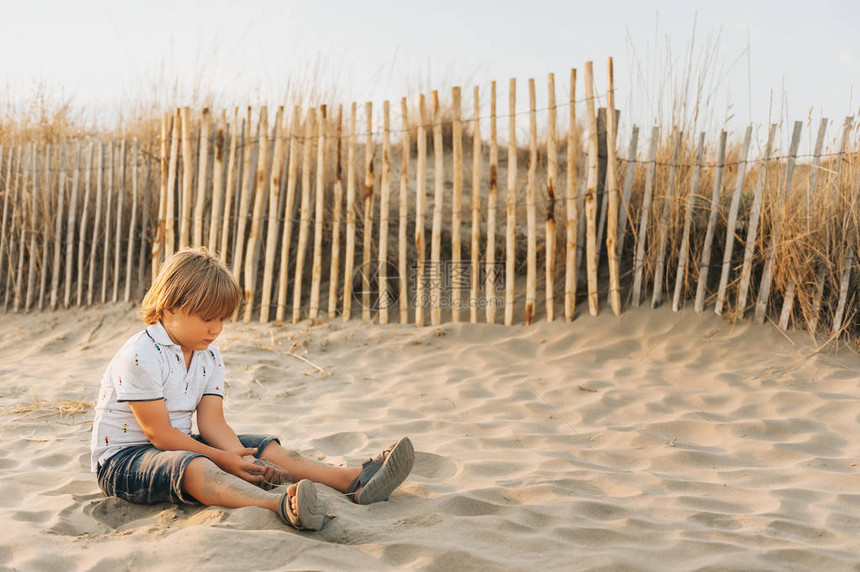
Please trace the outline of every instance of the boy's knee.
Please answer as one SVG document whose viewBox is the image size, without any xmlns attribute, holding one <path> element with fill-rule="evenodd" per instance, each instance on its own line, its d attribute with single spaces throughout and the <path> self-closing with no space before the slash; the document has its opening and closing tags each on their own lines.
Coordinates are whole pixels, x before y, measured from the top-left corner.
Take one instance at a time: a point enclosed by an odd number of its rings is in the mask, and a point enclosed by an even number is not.
<svg viewBox="0 0 860 572">
<path fill-rule="evenodd" d="M 203 456 L 192 459 L 187 465 L 185 471 L 185 475 L 194 477 L 208 475 L 220 471 L 220 470 L 216 464 L 208 458 Z"/>
</svg>

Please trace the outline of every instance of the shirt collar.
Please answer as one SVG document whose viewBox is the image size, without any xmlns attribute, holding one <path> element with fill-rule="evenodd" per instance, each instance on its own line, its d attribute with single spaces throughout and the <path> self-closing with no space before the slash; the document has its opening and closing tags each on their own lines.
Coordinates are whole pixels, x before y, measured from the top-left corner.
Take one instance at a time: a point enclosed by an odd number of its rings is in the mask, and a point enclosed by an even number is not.
<svg viewBox="0 0 860 572">
<path fill-rule="evenodd" d="M 176 342 L 173 342 L 166 330 L 160 321 L 146 327 L 146 331 L 156 344 L 157 343 L 166 346 L 177 346 Z"/>
</svg>

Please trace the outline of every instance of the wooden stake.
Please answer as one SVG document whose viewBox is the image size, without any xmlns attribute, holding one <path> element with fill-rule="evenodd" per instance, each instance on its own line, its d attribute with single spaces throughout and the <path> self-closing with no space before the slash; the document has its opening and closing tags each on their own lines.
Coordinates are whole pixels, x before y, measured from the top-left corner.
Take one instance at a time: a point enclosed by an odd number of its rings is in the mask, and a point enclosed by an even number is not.
<svg viewBox="0 0 860 572">
<path fill-rule="evenodd" d="M 407 244 L 408 202 L 408 188 L 409 166 L 411 143 L 410 139 L 407 101 L 405 97 L 401 99 L 401 156 L 398 239 L 398 258 L 400 317 L 400 324 L 408 324 L 409 319 L 408 278 Z"/>
<path fill-rule="evenodd" d="M 592 62 L 586 62 L 585 69 L 585 80 L 587 115 L 586 122 L 588 126 L 589 137 L 588 142 L 588 157 L 587 178 L 585 200 L 585 208 L 587 227 L 586 235 L 587 249 L 586 257 L 588 280 L 588 295 L 589 311 L 592 316 L 598 315 L 598 296 L 597 291 L 598 285 L 597 266 L 598 262 L 596 228 L 597 205 L 596 196 L 598 181 L 598 149 L 597 118 L 595 112 L 593 81 L 593 67 Z"/>
<path fill-rule="evenodd" d="M 583 154 L 583 165 L 586 169 L 582 169 L 583 175 L 576 183 L 577 189 L 577 198 L 579 209 L 579 215 L 576 224 L 577 231 L 576 236 L 577 247 L 575 272 L 578 277 L 581 273 L 586 256 L 586 229 L 587 225 L 584 204 L 587 179 L 587 150 L 588 146 L 587 139 L 587 132 L 583 129 L 586 139 L 585 151 Z"/>
<path fill-rule="evenodd" d="M 388 325 L 388 308 L 393 305 L 390 297 L 387 272 L 388 256 L 389 208 L 390 174 L 391 167 L 390 156 L 391 152 L 390 137 L 390 116 L 389 101 L 385 100 L 383 104 L 383 142 L 382 165 L 380 191 L 380 211 L 378 277 L 379 297 L 378 301 L 379 317 L 379 325 Z"/>
<path fill-rule="evenodd" d="M 819 123 L 819 127 L 815 144 L 813 161 L 809 176 L 809 184 L 807 188 L 807 198 L 806 205 L 808 216 L 812 211 L 812 199 L 815 193 L 816 183 L 819 170 L 820 160 L 828 123 L 828 118 L 822 118 Z"/>
<path fill-rule="evenodd" d="M 809 187 L 807 188 L 805 216 L 807 228 L 806 231 L 806 240 L 808 240 L 812 234 L 810 226 L 811 221 L 810 217 L 812 208 L 811 202 L 824 138 L 827 123 L 827 119 L 822 119 L 820 123 L 814 154 L 813 162 L 810 168 L 810 174 Z M 796 284 L 794 275 L 792 274 L 789 279 L 789 283 L 785 293 L 782 310 L 780 316 L 779 327 L 783 330 L 787 330 L 793 310 L 795 295 Z"/>
<path fill-rule="evenodd" d="M 180 117 L 181 121 L 182 139 L 182 191 L 180 225 L 180 249 L 187 247 L 191 244 L 191 215 L 193 192 L 193 155 L 192 128 L 190 116 L 190 109 L 186 106 L 181 109 Z"/>
<path fill-rule="evenodd" d="M 628 149 L 628 157 L 622 196 L 622 202 L 619 214 L 620 219 L 618 227 L 617 246 L 618 256 L 620 260 L 623 253 L 623 248 L 625 241 L 629 215 L 630 201 L 636 165 L 639 128 L 634 125 L 632 129 L 631 138 Z"/>
<path fill-rule="evenodd" d="M 279 105 L 276 115 L 273 135 L 274 141 L 274 148 L 269 180 L 268 219 L 265 250 L 264 275 L 260 311 L 260 323 L 268 323 L 270 311 L 275 258 L 279 231 L 279 209 L 281 190 L 281 181 L 285 159 L 286 147 L 285 143 L 286 131 L 283 127 L 284 107 Z"/>
<path fill-rule="evenodd" d="M 740 317 L 744 315 L 751 276 L 752 262 L 755 248 L 763 198 L 763 192 L 766 185 L 768 169 L 771 157 L 772 147 L 776 130 L 777 124 L 771 124 L 769 132 L 764 159 L 760 173 L 759 181 L 755 190 L 753 203 L 751 209 L 744 250 L 744 257 L 739 288 L 737 310 Z"/>
<path fill-rule="evenodd" d="M 686 273 L 689 254 L 689 246 L 693 212 L 698 201 L 699 181 L 703 157 L 705 132 L 701 132 L 698 141 L 696 155 L 696 162 L 692 175 L 689 195 L 687 199 L 682 237 L 679 255 L 679 259 L 674 290 L 672 308 L 674 312 L 680 311 L 681 303 L 681 294 L 686 282 Z"/>
<path fill-rule="evenodd" d="M 372 271 L 372 260 L 371 255 L 373 219 L 374 185 L 375 181 L 374 176 L 373 164 L 374 148 L 372 128 L 372 102 L 365 102 L 366 128 L 365 159 L 365 178 L 363 203 L 364 207 L 363 226 L 363 261 L 361 274 L 362 278 L 362 319 L 368 322 L 371 318 L 371 308 L 370 275 Z"/>
<path fill-rule="evenodd" d="M 306 115 L 305 124 L 304 142 L 302 152 L 302 171 L 301 178 L 302 186 L 301 193 L 300 214 L 299 235 L 294 278 L 292 322 L 298 323 L 301 313 L 301 299 L 303 272 L 309 231 L 311 178 L 310 162 L 311 158 L 312 144 L 316 118 L 316 112 L 315 108 L 309 108 Z"/>
<path fill-rule="evenodd" d="M 229 254 L 228 250 L 230 242 L 230 231 L 232 224 L 231 210 L 234 200 L 234 190 L 237 184 L 237 149 L 244 134 L 244 130 L 239 119 L 238 106 L 234 110 L 233 121 L 231 127 L 231 137 L 228 160 L 223 212 L 223 219 L 221 231 L 219 251 L 222 260 L 226 263 Z M 242 144 L 244 150 L 244 141 Z"/>
<path fill-rule="evenodd" d="M 246 229 L 249 211 L 251 204 L 251 173 L 253 144 L 251 128 L 252 110 L 248 106 L 245 124 L 245 133 L 243 149 L 242 180 L 239 203 L 237 210 L 237 218 L 233 264 L 233 271 L 236 278 L 240 278 L 245 250 Z M 258 130 L 258 142 L 260 137 Z"/>
<path fill-rule="evenodd" d="M 554 321 L 554 280 L 556 257 L 556 246 L 557 242 L 556 233 L 555 208 L 557 183 L 557 161 L 556 138 L 557 114 L 555 94 L 554 74 L 550 73 L 548 77 L 548 101 L 547 152 L 547 174 L 546 189 L 547 199 L 545 229 L 545 252 L 546 256 L 545 270 L 546 318 L 548 322 Z"/>
<path fill-rule="evenodd" d="M 847 300 L 852 268 L 853 268 L 855 259 L 855 246 L 852 244 L 848 244 L 846 253 L 842 259 L 838 300 L 831 331 L 832 336 L 836 337 L 841 333 Z"/>
<path fill-rule="evenodd" d="M 178 174 L 178 155 L 180 147 L 181 119 L 181 110 L 177 108 L 174 115 L 172 131 L 165 208 L 165 226 L 166 230 L 165 239 L 165 251 L 164 260 L 172 256 L 176 249 L 175 227 L 176 213 L 176 182 Z M 160 269 L 162 261 L 158 260 L 158 265 Z"/>
<path fill-rule="evenodd" d="M 444 164 L 443 139 L 438 91 L 433 90 L 432 95 L 434 162 L 434 197 L 431 245 L 431 275 L 430 279 L 431 301 L 431 325 L 436 326 L 441 323 L 441 310 L 442 282 L 444 278 L 444 271 L 441 259 L 441 230 L 444 204 L 443 183 Z"/>
<path fill-rule="evenodd" d="M 515 291 L 516 265 L 516 216 L 517 170 L 516 119 L 516 78 L 510 78 L 509 84 L 508 154 L 507 173 L 506 212 L 506 262 L 505 269 L 506 273 L 505 284 L 505 325 L 513 325 Z"/>
<path fill-rule="evenodd" d="M 356 135 L 357 107 L 355 101 L 351 105 L 350 132 L 348 141 L 347 154 L 346 239 L 346 252 L 344 270 L 344 290 L 342 312 L 344 323 L 350 320 L 351 310 L 353 291 L 352 287 L 354 277 L 355 245 L 355 220 L 356 216 L 354 152 Z"/>
<path fill-rule="evenodd" d="M 28 272 L 27 290 L 24 309 L 27 313 L 32 307 L 36 297 L 36 275 L 37 253 L 37 221 L 40 213 L 39 202 L 40 188 L 38 178 L 38 145 L 34 150 L 34 160 L 33 177 L 31 220 L 29 227 Z M 41 185 L 47 189 L 49 182 L 49 174 L 51 145 L 45 145 L 43 159 L 45 166 L 44 178 Z M 42 217 L 46 219 L 47 212 L 42 212 Z"/>
<path fill-rule="evenodd" d="M 319 121 L 317 125 L 317 156 L 316 179 L 314 232 L 314 244 L 312 264 L 312 277 L 309 318 L 313 320 L 317 318 L 319 311 L 319 307 L 322 266 L 322 259 L 323 224 L 325 201 L 325 170 L 326 166 L 325 161 L 327 116 L 327 109 L 325 105 L 321 105 L 319 109 Z"/>
<path fill-rule="evenodd" d="M 567 157 L 565 199 L 565 212 L 566 216 L 565 227 L 566 241 L 565 264 L 565 321 L 572 321 L 575 313 L 577 280 L 576 271 L 578 222 L 579 218 L 579 202 L 577 188 L 579 149 L 576 134 L 575 90 L 576 82 L 576 69 L 571 69 L 570 74 L 569 107 L 569 122 L 567 137 Z"/>
<path fill-rule="evenodd" d="M 604 244 L 604 234 L 608 212 L 608 207 L 609 195 L 606 191 L 607 187 L 607 134 L 606 107 L 600 107 L 597 111 L 598 163 L 598 184 L 597 188 L 598 210 L 598 217 L 596 238 L 598 267 L 598 273 L 602 255 L 602 251 Z"/>
<path fill-rule="evenodd" d="M 486 322 L 493 325 L 496 320 L 496 282 L 497 277 L 496 270 L 496 227 L 498 191 L 498 152 L 496 98 L 496 83 L 492 80 L 490 99 L 490 133 L 488 197 L 487 216 L 487 239 L 485 260 L 487 269 L 486 286 L 487 305 L 486 310 Z"/>
<path fill-rule="evenodd" d="M 472 137 L 473 149 L 472 188 L 472 209 L 471 242 L 470 287 L 470 323 L 477 323 L 478 317 L 478 298 L 480 286 L 479 282 L 480 248 L 480 223 L 482 160 L 482 151 L 480 125 L 480 103 L 478 86 L 473 86 L 473 116 L 474 120 Z M 487 299 L 487 309 L 491 301 Z"/>
<path fill-rule="evenodd" d="M 527 267 L 525 313 L 525 321 L 526 325 L 532 324 L 535 316 L 536 282 L 536 201 L 535 183 L 537 164 L 537 137 L 536 100 L 534 79 L 530 78 L 528 83 L 529 91 L 529 161 L 527 171 L 526 206 L 527 230 Z"/>
<path fill-rule="evenodd" d="M 206 202 L 206 190 L 209 147 L 208 143 L 209 139 L 209 133 L 211 129 L 211 115 L 208 107 L 204 107 L 202 111 L 200 126 L 200 134 L 198 152 L 198 156 L 197 189 L 194 210 L 194 217 L 192 245 L 196 247 L 204 244 L 203 230 L 204 222 L 204 209 Z"/>
<path fill-rule="evenodd" d="M 0 227 L 0 276 L 6 277 L 5 284 L 8 285 L 12 275 L 10 269 L 4 267 L 4 262 L 11 262 L 11 258 L 6 259 L 5 255 L 10 241 L 7 240 L 7 228 L 10 209 L 9 209 L 11 189 L 11 181 L 12 165 L 16 147 L 10 147 L 8 155 L 6 174 L 3 180 L 3 201 L 2 224 Z M 0 145 L 0 169 L 2 169 L 3 147 Z"/>
<path fill-rule="evenodd" d="M 419 122 L 417 132 L 417 164 L 416 187 L 416 212 L 414 241 L 416 250 L 416 289 L 415 322 L 417 327 L 424 327 L 424 307 L 426 303 L 426 298 L 424 274 L 425 268 L 425 232 L 424 207 L 426 195 L 426 136 L 427 114 L 424 94 L 419 94 Z"/>
<path fill-rule="evenodd" d="M 48 248 L 50 241 L 50 237 L 47 232 L 48 226 L 44 227 L 37 232 L 35 224 L 33 227 L 33 236 L 41 235 L 42 241 L 42 254 L 39 260 L 39 266 L 40 286 L 38 300 L 38 311 L 42 311 L 44 307 L 44 303 L 46 288 L 46 280 L 48 272 Z M 52 156 L 57 151 L 48 144 L 45 156 L 45 178 L 43 185 L 42 216 L 48 224 L 50 220 L 50 216 L 49 212 L 52 204 L 51 195 L 51 164 Z M 31 260 L 31 263 L 36 261 Z"/>
<path fill-rule="evenodd" d="M 13 311 L 17 313 L 22 305 L 23 299 L 23 268 L 25 252 L 25 247 L 27 235 L 26 211 L 25 207 L 26 203 L 26 192 L 28 184 L 28 173 L 32 173 L 34 178 L 36 177 L 38 146 L 35 143 L 28 146 L 28 154 L 22 168 L 23 173 L 21 187 L 21 214 L 19 218 L 20 230 L 20 239 L 18 245 L 18 254 L 17 277 L 15 284 Z M 35 209 L 34 184 L 31 188 L 30 196 L 31 198 L 30 205 L 31 209 Z"/>
<path fill-rule="evenodd" d="M 161 121 L 160 144 L 159 167 L 160 178 L 158 202 L 157 201 L 156 230 L 155 235 L 153 239 L 150 254 L 151 273 L 154 278 L 157 274 L 164 246 L 165 222 L 165 217 L 168 171 L 168 153 L 169 117 L 167 113 L 163 112 Z"/>
<path fill-rule="evenodd" d="M 131 295 L 132 271 L 132 262 L 134 258 L 134 254 L 135 234 L 137 222 L 138 194 L 138 170 L 139 152 L 137 139 L 135 138 L 132 144 L 132 167 L 131 171 L 132 187 L 132 207 L 131 218 L 129 228 L 126 261 L 126 280 L 124 296 L 125 302 L 129 302 Z"/>
<path fill-rule="evenodd" d="M 124 213 L 125 177 L 126 147 L 126 141 L 122 139 L 119 156 L 120 168 L 119 181 L 117 185 L 117 206 L 116 229 L 115 246 L 114 250 L 113 293 L 112 300 L 115 304 L 118 300 L 118 290 L 120 279 L 120 266 L 122 234 L 122 220 Z"/>
<path fill-rule="evenodd" d="M 619 260 L 617 248 L 619 197 L 617 178 L 616 141 L 616 116 L 614 98 L 614 80 L 613 61 L 611 56 L 608 61 L 607 127 L 607 179 L 608 209 L 607 234 L 606 242 L 610 276 L 610 290 L 609 294 L 611 310 L 618 317 L 621 313 Z"/>
<path fill-rule="evenodd" d="M 114 143 L 109 141 L 108 146 L 107 185 L 106 191 L 105 226 L 104 255 L 102 261 L 102 278 L 101 303 L 107 302 L 107 287 L 109 279 L 109 263 L 111 255 L 112 222 L 111 218 L 114 189 Z"/>
<path fill-rule="evenodd" d="M 226 110 L 222 110 L 217 122 L 214 143 L 214 160 L 212 180 L 212 197 L 210 221 L 207 239 L 207 247 L 212 252 L 218 252 L 219 242 L 219 231 L 221 227 L 221 215 L 223 194 L 224 168 L 224 155 L 226 147 L 227 124 L 226 117 Z"/>
<path fill-rule="evenodd" d="M 301 110 L 297 104 L 293 109 L 290 125 L 290 151 L 287 177 L 286 200 L 284 220 L 284 225 L 281 242 L 279 272 L 278 291 L 278 299 L 276 311 L 276 322 L 283 321 L 286 307 L 287 295 L 287 287 L 289 280 L 289 253 L 292 241 L 293 214 L 295 202 L 295 193 L 297 184 L 301 147 L 304 143 L 299 140 L 299 132 L 301 128 Z"/>
<path fill-rule="evenodd" d="M 850 204 L 844 215 L 842 242 L 842 252 L 844 252 L 841 262 L 842 271 L 840 276 L 838 300 L 831 330 L 832 337 L 837 337 L 842 330 L 851 278 L 851 274 L 855 263 L 856 248 L 859 240 L 857 219 L 858 211 L 858 204 L 860 204 L 860 170 L 857 170 L 857 177 L 854 184 L 855 191 L 852 196 Z"/>
<path fill-rule="evenodd" d="M 66 143 L 63 143 L 61 148 L 60 157 L 57 205 L 54 234 L 54 255 L 53 260 L 50 305 L 52 311 L 56 310 L 58 299 L 58 293 L 61 263 L 61 249 L 62 243 L 65 189 L 66 167 Z M 43 263 L 47 267 L 47 259 Z"/>
<path fill-rule="evenodd" d="M 776 250 L 781 240 L 781 227 L 783 221 L 780 210 L 786 199 L 791 188 L 791 182 L 798 150 L 803 122 L 795 121 L 791 140 L 788 160 L 786 165 L 785 180 L 777 203 L 772 235 L 761 280 L 755 315 L 755 323 L 762 324 L 766 313 L 774 269 Z"/>
<path fill-rule="evenodd" d="M 4 313 L 9 307 L 10 298 L 12 300 L 14 312 L 14 295 L 19 282 L 16 270 L 16 261 L 19 256 L 23 239 L 24 215 L 26 200 L 24 182 L 30 159 L 30 144 L 18 146 L 17 158 L 13 170 L 14 175 L 13 188 L 13 199 L 11 203 L 8 256 L 8 276 L 4 293 L 3 308 Z"/>
<path fill-rule="evenodd" d="M 79 230 L 77 269 L 77 277 L 76 302 L 79 307 L 83 304 L 84 264 L 84 259 L 88 222 L 90 220 L 88 211 L 90 199 L 91 187 L 91 176 L 93 160 L 94 144 L 91 140 L 88 145 L 86 159 L 84 165 L 84 177 L 85 181 L 84 190 L 84 197 L 81 209 L 81 224 Z M 153 247 L 153 256 L 157 256 L 156 247 L 154 242 Z"/>
<path fill-rule="evenodd" d="M 336 122 L 335 157 L 335 178 L 333 190 L 334 211 L 333 215 L 331 257 L 329 285 L 328 318 L 334 320 L 337 314 L 337 302 L 339 286 L 340 244 L 343 202 L 344 203 L 342 173 L 342 138 L 343 106 L 339 104 Z"/>
<path fill-rule="evenodd" d="M 738 170 L 735 187 L 730 205 L 721 275 L 715 308 L 715 313 L 721 316 L 725 302 L 727 286 L 731 268 L 731 264 L 739 204 L 746 171 L 746 166 L 751 135 L 752 126 L 747 126 L 741 152 L 738 161 Z"/>
<path fill-rule="evenodd" d="M 465 274 L 463 269 L 461 254 L 462 206 L 462 179 L 463 157 L 461 109 L 461 91 L 460 87 L 453 87 L 452 92 L 452 109 L 453 119 L 452 130 L 453 170 L 452 231 L 451 286 L 451 321 L 455 323 L 460 321 L 460 311 L 463 301 L 461 290 L 461 282 Z"/>
<path fill-rule="evenodd" d="M 825 200 L 825 215 L 824 220 L 829 220 L 836 206 L 835 204 L 838 197 L 838 184 L 844 156 L 853 121 L 853 116 L 848 116 L 844 119 L 842 136 L 836 166 L 833 173 L 832 182 L 832 189 L 830 193 L 830 200 Z M 826 262 L 822 260 L 818 264 L 814 289 L 812 312 L 809 322 L 809 328 L 811 335 L 816 333 L 821 312 L 822 299 L 824 291 Z M 814 175 L 810 176 L 810 194 L 814 189 Z M 826 130 L 826 120 L 822 119 L 823 127 L 820 128 L 819 134 Z M 828 236 L 827 241 L 828 246 L 833 245 L 832 237 Z M 816 168 L 813 173 L 817 172 Z"/>
<path fill-rule="evenodd" d="M 95 287 L 94 282 L 94 278 L 98 246 L 100 242 L 102 211 L 103 192 L 104 150 L 104 142 L 99 142 L 98 150 L 96 178 L 96 204 L 94 220 L 94 226 L 90 250 L 90 257 L 87 296 L 87 305 L 91 306 L 93 302 Z"/>
<path fill-rule="evenodd" d="M 10 148 L 5 180 L 4 181 L 4 205 L 2 229 L 0 236 L 3 240 L 0 249 L 0 261 L 8 250 L 6 258 L 6 267 L 0 262 L 0 276 L 6 276 L 3 300 L 3 312 L 7 310 L 9 297 L 14 284 L 14 266 L 13 268 L 16 223 L 19 203 L 18 196 L 22 156 L 22 147 L 18 145 Z M 11 192 L 11 201 L 9 200 Z"/>
<path fill-rule="evenodd" d="M 651 133 L 651 137 L 645 187 L 642 206 L 640 212 L 639 230 L 636 236 L 636 253 L 634 267 L 633 299 L 632 304 L 635 309 L 641 304 L 642 283 L 644 264 L 644 258 L 651 204 L 659 133 L 659 127 L 654 126 Z"/>
<path fill-rule="evenodd" d="M 26 196 L 26 182 L 32 156 L 32 144 L 19 147 L 15 169 L 14 194 L 12 204 L 14 208 L 11 214 L 9 237 L 9 279 L 5 290 L 3 307 L 4 313 L 7 309 L 11 295 L 13 303 L 13 310 L 17 311 L 15 300 L 20 290 L 22 275 L 23 254 L 25 234 Z M 18 263 L 16 267 L 16 257 Z"/>
<path fill-rule="evenodd" d="M 710 207 L 710 213 L 700 262 L 696 296 L 694 307 L 696 313 L 700 313 L 704 310 L 705 296 L 707 292 L 707 282 L 709 273 L 712 244 L 716 226 L 717 215 L 720 210 L 720 197 L 725 159 L 725 151 L 727 135 L 726 131 L 722 130 L 720 135 L 716 171 Z"/>
<path fill-rule="evenodd" d="M 652 293 L 652 308 L 657 308 L 662 302 L 662 290 L 665 271 L 665 263 L 671 212 L 674 199 L 677 176 L 677 169 L 683 135 L 675 130 L 674 137 L 674 148 L 669 173 L 668 190 L 664 198 L 661 220 L 659 231 L 658 255 L 655 267 L 653 292 Z"/>
<path fill-rule="evenodd" d="M 138 285 L 135 294 L 135 298 L 141 298 L 154 276 L 150 276 L 150 280 L 146 280 L 145 271 L 148 259 L 147 244 L 150 237 L 150 225 L 152 190 L 151 181 L 151 168 L 152 162 L 146 159 L 145 164 L 143 193 L 144 191 L 143 209 L 141 225 L 141 230 L 139 234 L 138 261 L 137 275 Z M 151 139 L 147 144 L 147 157 L 153 157 L 153 144 Z"/>
<path fill-rule="evenodd" d="M 262 106 L 260 110 L 260 117 L 258 127 L 258 143 L 257 164 L 255 176 L 253 209 L 251 223 L 244 260 L 244 300 L 245 304 L 243 322 L 248 324 L 252 318 L 259 258 L 258 250 L 260 239 L 260 232 L 265 209 L 266 195 L 267 168 L 269 159 L 269 132 L 267 106 Z M 269 207 L 277 210 L 277 201 Z"/>
</svg>

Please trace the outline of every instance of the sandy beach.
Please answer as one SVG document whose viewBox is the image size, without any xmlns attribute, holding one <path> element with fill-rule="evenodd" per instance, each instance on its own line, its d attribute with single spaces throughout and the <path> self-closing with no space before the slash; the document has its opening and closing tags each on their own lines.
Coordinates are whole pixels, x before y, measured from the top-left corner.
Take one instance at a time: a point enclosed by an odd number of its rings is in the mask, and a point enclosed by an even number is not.
<svg viewBox="0 0 860 572">
<path fill-rule="evenodd" d="M 4 314 L 0 331 L 0 559 L 1 570 L 284 570 L 288 569 L 557 570 L 860 570 L 860 509 L 858 355 L 848 348 L 823 353 L 803 334 L 782 335 L 774 326 L 732 325 L 711 314 L 640 309 L 615 319 L 611 314 L 517 327 L 458 324 L 421 328 L 321 321 L 289 325 L 229 324 L 218 341 L 228 365 L 227 419 L 240 432 L 278 434 L 286 446 L 333 465 L 359 463 L 402 435 L 410 435 L 418 451 L 413 475 L 388 501 L 365 508 L 324 487 L 330 518 L 322 533 L 295 533 L 266 510 L 134 505 L 102 496 L 88 467 L 92 406 L 104 367 L 126 338 L 142 327 L 130 305 L 30 315 Z"/>
</svg>

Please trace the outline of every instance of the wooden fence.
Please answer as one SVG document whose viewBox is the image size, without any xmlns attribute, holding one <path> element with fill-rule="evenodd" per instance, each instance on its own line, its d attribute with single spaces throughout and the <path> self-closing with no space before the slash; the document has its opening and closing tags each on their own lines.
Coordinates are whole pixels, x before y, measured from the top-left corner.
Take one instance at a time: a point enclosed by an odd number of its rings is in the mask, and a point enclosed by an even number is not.
<svg viewBox="0 0 860 572">
<path fill-rule="evenodd" d="M 464 118 L 461 88 L 454 87 L 444 107 L 437 92 L 400 102 L 399 125 L 392 127 L 389 101 L 375 111 L 372 104 L 331 107 L 255 109 L 197 113 L 186 107 L 163 114 L 159 138 L 73 141 L 50 145 L 7 142 L 0 150 L 2 225 L 0 234 L 0 294 L 5 312 L 138 300 L 165 257 L 186 246 L 203 245 L 222 254 L 245 292 L 242 321 L 296 321 L 321 317 L 422 325 L 462 321 L 512 324 L 575 317 L 579 300 L 595 316 L 604 304 L 617 316 L 628 306 L 640 306 L 650 287 L 652 307 L 669 301 L 676 312 L 692 301 L 692 309 L 764 321 L 769 316 L 784 329 L 791 325 L 830 332 L 857 331 L 856 260 L 860 171 L 852 118 L 846 118 L 835 150 L 824 153 L 827 119 L 820 122 L 810 162 L 797 161 L 803 123 L 794 122 L 788 153 L 777 152 L 777 125 L 769 126 L 765 151 L 754 158 L 752 128 L 745 129 L 740 147 L 730 145 L 725 130 L 708 146 L 705 135 L 652 127 L 646 153 L 640 153 L 638 126 L 620 151 L 610 58 L 604 108 L 598 108 L 591 63 L 584 65 L 583 94 L 577 94 L 577 70 L 570 70 L 569 92 L 557 102 L 553 74 L 547 78 L 546 122 L 539 135 L 534 79 L 528 82 L 528 136 L 523 142 L 516 80 L 509 80 L 507 113 L 498 114 L 495 81 L 487 94 L 473 88 L 471 116 Z M 481 98 L 489 98 L 489 114 L 482 116 Z M 499 119 L 507 126 L 507 137 L 500 141 Z"/>
</svg>

